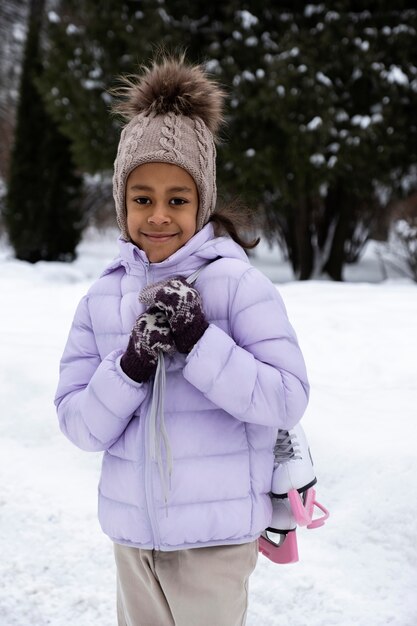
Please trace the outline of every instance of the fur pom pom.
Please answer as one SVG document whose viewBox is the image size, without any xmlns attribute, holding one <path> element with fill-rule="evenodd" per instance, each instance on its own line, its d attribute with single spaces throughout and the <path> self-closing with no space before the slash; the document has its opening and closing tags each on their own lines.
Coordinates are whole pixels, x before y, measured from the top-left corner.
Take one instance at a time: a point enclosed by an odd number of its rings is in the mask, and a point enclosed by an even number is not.
<svg viewBox="0 0 417 626">
<path fill-rule="evenodd" d="M 123 98 L 113 108 L 114 112 L 120 114 L 128 121 L 138 114 L 144 112 L 153 112 L 157 114 L 164 114 L 169 112 L 190 117 L 200 117 L 212 133 L 216 134 L 223 120 L 222 113 L 225 93 L 216 82 L 209 79 L 203 68 L 199 65 L 192 65 L 185 63 L 183 54 L 179 58 L 171 57 L 165 57 L 159 62 L 155 62 L 149 67 L 143 67 L 142 74 L 123 77 L 121 86 L 111 91 L 112 95 Z"/>
</svg>

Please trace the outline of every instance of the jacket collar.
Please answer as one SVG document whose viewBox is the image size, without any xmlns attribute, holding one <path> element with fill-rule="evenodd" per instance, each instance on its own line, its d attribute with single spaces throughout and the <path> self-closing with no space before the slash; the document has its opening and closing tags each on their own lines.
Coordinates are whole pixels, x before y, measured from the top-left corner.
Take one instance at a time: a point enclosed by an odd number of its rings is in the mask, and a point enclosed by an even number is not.
<svg viewBox="0 0 417 626">
<path fill-rule="evenodd" d="M 105 269 L 102 275 L 108 274 L 122 265 L 128 274 L 137 275 L 146 275 L 148 283 L 166 279 L 177 274 L 187 277 L 199 268 L 220 257 L 226 257 L 239 258 L 248 262 L 245 252 L 228 237 L 215 237 L 212 224 L 208 223 L 183 246 L 166 259 L 158 263 L 151 263 L 147 257 L 146 253 L 133 243 L 120 237 L 118 241 L 120 255 Z"/>
</svg>

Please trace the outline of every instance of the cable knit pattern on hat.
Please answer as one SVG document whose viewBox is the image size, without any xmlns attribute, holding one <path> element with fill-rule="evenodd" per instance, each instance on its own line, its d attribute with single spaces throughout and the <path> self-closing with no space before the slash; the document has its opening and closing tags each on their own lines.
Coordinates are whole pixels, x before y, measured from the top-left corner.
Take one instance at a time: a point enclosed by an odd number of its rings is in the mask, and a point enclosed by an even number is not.
<svg viewBox="0 0 417 626">
<path fill-rule="evenodd" d="M 130 120 L 122 132 L 114 165 L 113 190 L 118 223 L 124 239 L 129 240 L 125 201 L 126 182 L 129 175 L 136 167 L 145 163 L 156 162 L 170 163 L 185 169 L 195 181 L 199 195 L 199 208 L 197 218 L 197 230 L 201 229 L 207 222 L 216 205 L 216 152 L 214 135 L 222 120 L 223 92 L 217 84 L 209 79 L 201 67 L 188 65 L 182 59 L 166 59 L 160 64 L 155 64 L 134 80 L 124 79 L 125 87 L 113 92 L 124 97 L 125 101 L 114 107 L 116 111 L 121 112 Z"/>
<path fill-rule="evenodd" d="M 177 159 L 181 159 L 182 146 L 181 139 L 181 118 L 169 112 L 164 119 L 164 125 L 161 129 L 161 134 L 160 143 L 167 153 L 172 152 Z"/>
<path fill-rule="evenodd" d="M 124 186 L 128 175 L 125 173 L 131 171 L 130 166 L 134 159 L 134 156 L 137 152 L 139 143 L 145 130 L 149 123 L 149 117 L 142 116 L 138 116 L 127 126 L 122 131 L 117 153 L 117 157 L 114 165 L 113 188 L 113 192 L 115 200 L 121 198 L 124 206 L 125 190 Z M 118 224 L 122 231 L 123 236 L 127 235 L 126 216 L 121 217 L 118 210 L 117 215 Z M 116 208 L 118 205 L 118 201 L 116 201 Z"/>
</svg>

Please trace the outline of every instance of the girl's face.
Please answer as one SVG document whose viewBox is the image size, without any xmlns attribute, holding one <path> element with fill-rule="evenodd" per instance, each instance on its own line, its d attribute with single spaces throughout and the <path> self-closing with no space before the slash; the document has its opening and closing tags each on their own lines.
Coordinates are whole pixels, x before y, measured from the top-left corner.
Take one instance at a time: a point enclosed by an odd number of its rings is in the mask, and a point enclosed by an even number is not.
<svg viewBox="0 0 417 626">
<path fill-rule="evenodd" d="M 150 262 L 155 263 L 163 261 L 184 245 L 195 233 L 198 207 L 198 193 L 196 185 L 190 174 L 175 164 L 157 163 L 146 163 L 135 168 L 128 177 L 126 187 L 127 228 L 132 241 L 145 252 Z"/>
</svg>

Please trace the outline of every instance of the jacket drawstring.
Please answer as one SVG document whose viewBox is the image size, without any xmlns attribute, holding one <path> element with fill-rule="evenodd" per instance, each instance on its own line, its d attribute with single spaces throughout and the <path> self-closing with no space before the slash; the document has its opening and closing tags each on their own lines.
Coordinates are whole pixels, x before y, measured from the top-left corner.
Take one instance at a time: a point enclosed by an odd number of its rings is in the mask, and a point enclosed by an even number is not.
<svg viewBox="0 0 417 626">
<path fill-rule="evenodd" d="M 164 357 L 163 352 L 159 350 L 157 368 L 153 385 L 152 400 L 149 416 L 150 427 L 149 429 L 151 458 L 157 461 L 158 469 L 161 481 L 166 509 L 167 515 L 168 490 L 172 487 L 170 483 L 173 465 L 171 449 L 168 436 L 165 425 L 164 402 L 165 397 L 166 377 Z M 162 454 L 162 445 L 164 446 L 167 464 L 164 468 Z"/>
<path fill-rule="evenodd" d="M 168 517 L 168 493 L 171 488 L 171 478 L 173 466 L 173 462 L 171 448 L 165 424 L 164 406 L 166 382 L 166 376 L 164 355 L 161 349 L 158 354 L 158 362 L 153 384 L 152 399 L 150 410 L 148 418 L 150 423 L 149 430 L 149 443 L 151 459 L 157 462 L 163 493 L 166 511 Z M 190 284 L 194 283 L 198 276 L 205 266 L 205 265 L 197 270 L 190 276 L 186 279 Z M 164 467 L 162 445 L 165 450 L 166 463 Z"/>
</svg>

